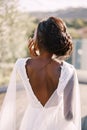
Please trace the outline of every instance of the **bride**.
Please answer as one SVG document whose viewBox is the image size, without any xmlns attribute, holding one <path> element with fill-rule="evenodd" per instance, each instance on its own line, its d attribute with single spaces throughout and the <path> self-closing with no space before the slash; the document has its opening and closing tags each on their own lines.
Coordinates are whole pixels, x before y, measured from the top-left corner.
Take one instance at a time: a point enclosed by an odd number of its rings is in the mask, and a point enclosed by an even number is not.
<svg viewBox="0 0 87 130">
<path fill-rule="evenodd" d="M 20 126 L 19 130 L 81 130 L 81 120 L 80 99 L 80 94 L 77 76 L 76 71 L 73 65 L 70 64 L 65 61 L 64 60 L 70 56 L 73 48 L 72 41 L 71 37 L 67 31 L 67 29 L 65 23 L 59 18 L 53 17 L 49 17 L 49 18 L 40 22 L 36 30 L 33 38 L 29 40 L 29 44 L 28 45 L 31 57 L 25 58 L 19 58 L 16 62 L 14 66 L 7 91 L 1 110 L 0 115 L 0 130 L 16 130 L 16 77 L 16 73 L 18 73 L 24 86 L 26 93 L 27 96 L 29 100 L 28 105 L 24 113 Z"/>
</svg>

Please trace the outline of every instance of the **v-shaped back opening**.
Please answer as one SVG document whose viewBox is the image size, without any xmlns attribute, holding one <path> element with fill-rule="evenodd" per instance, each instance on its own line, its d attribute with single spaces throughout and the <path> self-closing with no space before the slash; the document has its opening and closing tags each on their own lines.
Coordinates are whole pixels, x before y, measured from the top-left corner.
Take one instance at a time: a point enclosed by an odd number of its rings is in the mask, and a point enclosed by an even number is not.
<svg viewBox="0 0 87 130">
<path fill-rule="evenodd" d="M 49 103 L 54 95 L 55 95 L 56 91 L 60 88 L 59 87 L 61 76 L 61 74 L 60 75 L 58 83 L 56 88 L 49 98 L 44 105 L 42 104 L 40 100 L 39 100 L 35 94 L 35 92 L 33 90 L 31 85 L 29 81 L 29 78 L 26 71 L 26 64 L 29 59 L 32 59 L 30 57 L 28 58 L 26 58 L 24 62 L 25 62 L 24 65 L 25 76 L 26 76 L 28 83 L 30 87 L 32 93 L 35 99 L 40 105 L 43 109 L 44 108 L 48 105 L 46 104 L 50 104 Z M 63 62 L 61 65 L 61 73 L 62 73 Z"/>
</svg>

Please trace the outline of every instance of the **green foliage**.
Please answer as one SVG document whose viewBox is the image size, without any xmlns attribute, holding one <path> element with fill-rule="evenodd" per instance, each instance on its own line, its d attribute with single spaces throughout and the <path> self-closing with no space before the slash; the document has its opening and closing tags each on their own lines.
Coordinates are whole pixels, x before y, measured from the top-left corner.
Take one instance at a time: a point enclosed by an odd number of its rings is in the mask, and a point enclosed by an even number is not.
<svg viewBox="0 0 87 130">
<path fill-rule="evenodd" d="M 34 29 L 36 25 L 35 22 L 34 24 L 35 19 L 30 17 L 29 14 L 25 13 L 18 12 L 15 5 L 16 5 L 16 4 L 15 0 L 11 0 L 7 3 L 6 4 L 4 0 L 0 5 L 0 9 L 1 8 L 3 12 L 4 13 L 0 14 L 0 62 L 15 62 L 15 61 L 17 58 L 26 56 L 26 52 L 25 47 L 26 46 L 28 45 L 26 44 L 28 40 L 27 39 L 31 33 Z"/>
<path fill-rule="evenodd" d="M 69 20 L 65 20 L 66 24 L 69 28 L 72 28 L 79 29 L 87 26 L 87 21 L 82 19 L 76 18 L 78 19 Z"/>
<path fill-rule="evenodd" d="M 22 57 L 26 57 L 28 54 L 29 56 L 27 46 L 28 39 L 31 34 L 31 33 L 34 29 L 36 27 L 35 18 L 31 17 L 30 17 L 28 13 L 19 12 L 17 9 L 17 0 L 0 0 L 0 84 L 4 84 L 8 83 L 9 77 L 12 70 L 12 67 L 9 66 L 9 63 L 15 62 L 17 58 Z M 5 66 L 3 65 L 6 64 Z"/>
<path fill-rule="evenodd" d="M 68 30 L 70 34 L 72 37 L 72 38 L 77 39 L 82 37 L 79 35 L 77 30 L 73 28 L 68 28 Z"/>
</svg>

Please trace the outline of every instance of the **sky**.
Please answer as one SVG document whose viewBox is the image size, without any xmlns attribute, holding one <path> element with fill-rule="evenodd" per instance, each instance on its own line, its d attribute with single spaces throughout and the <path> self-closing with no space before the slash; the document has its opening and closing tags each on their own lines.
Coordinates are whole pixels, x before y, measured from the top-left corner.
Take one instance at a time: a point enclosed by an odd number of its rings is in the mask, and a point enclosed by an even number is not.
<svg viewBox="0 0 87 130">
<path fill-rule="evenodd" d="M 55 11 L 59 9 L 65 9 L 71 7 L 69 8 L 74 7 L 76 7 L 74 8 L 79 7 L 83 7 L 87 8 L 87 0 L 19 0 L 19 9 L 22 11 L 29 11 L 27 12 L 34 11 Z"/>
</svg>

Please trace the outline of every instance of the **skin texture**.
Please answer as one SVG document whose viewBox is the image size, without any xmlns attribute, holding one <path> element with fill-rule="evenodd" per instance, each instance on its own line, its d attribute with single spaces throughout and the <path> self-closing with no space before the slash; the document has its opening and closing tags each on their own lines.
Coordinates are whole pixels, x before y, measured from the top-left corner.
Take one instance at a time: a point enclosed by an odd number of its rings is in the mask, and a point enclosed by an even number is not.
<svg viewBox="0 0 87 130">
<path fill-rule="evenodd" d="M 29 40 L 28 45 L 29 50 L 31 58 L 32 59 L 28 59 L 26 63 L 26 72 L 33 91 L 38 100 L 40 101 L 43 106 L 44 106 L 52 95 L 53 93 L 56 89 L 58 87 L 59 79 L 61 72 L 61 63 L 60 63 L 52 58 L 53 54 L 52 54 L 48 52 L 43 48 L 38 48 L 38 46 L 36 42 L 36 33 L 37 33 L 35 30 L 34 38 Z M 36 51 L 38 50 L 39 52 L 39 56 Z"/>
</svg>

